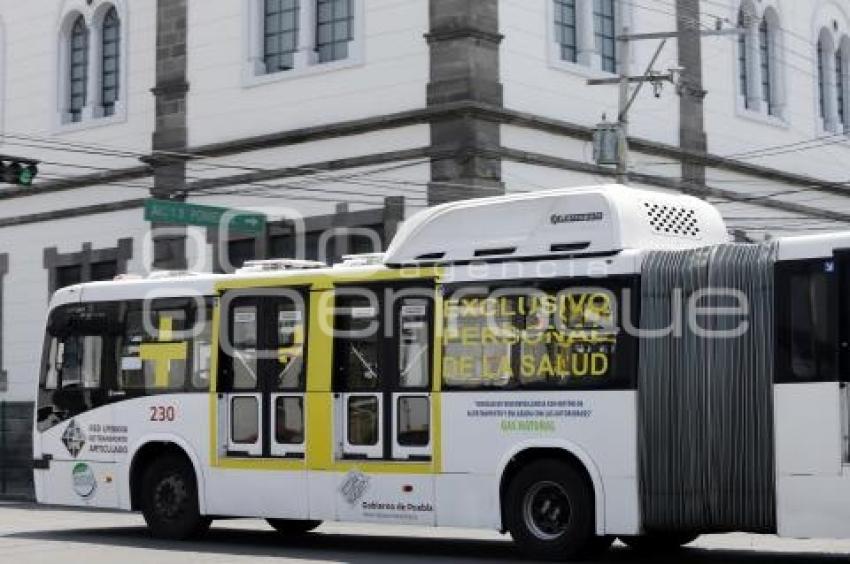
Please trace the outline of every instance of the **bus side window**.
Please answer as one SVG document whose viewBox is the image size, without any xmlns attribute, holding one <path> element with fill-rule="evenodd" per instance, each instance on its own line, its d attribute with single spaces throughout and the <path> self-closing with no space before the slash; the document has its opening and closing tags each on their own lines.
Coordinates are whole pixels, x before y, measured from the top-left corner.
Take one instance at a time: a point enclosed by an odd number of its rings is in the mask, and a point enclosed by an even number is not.
<svg viewBox="0 0 850 564">
<path fill-rule="evenodd" d="M 130 304 L 124 318 L 123 330 L 118 348 L 119 366 L 119 375 L 117 382 L 119 389 L 140 391 L 144 393 L 154 393 L 160 391 L 183 391 L 187 383 L 187 371 L 189 348 L 188 336 L 190 332 L 188 311 L 184 308 L 165 308 L 159 309 L 145 305 L 140 302 Z M 146 324 L 144 317 L 147 314 L 151 315 Z"/>
<path fill-rule="evenodd" d="M 837 343 L 833 293 L 835 280 L 833 261 L 818 260 L 782 265 L 778 268 L 777 300 L 777 382 L 803 382 L 834 381 L 837 377 L 836 363 Z"/>
<path fill-rule="evenodd" d="M 154 352 L 147 354 L 143 354 L 145 377 L 149 388 L 159 389 L 163 388 L 172 391 L 180 391 L 185 388 L 187 381 L 188 349 L 187 334 L 190 330 L 187 309 L 170 309 L 154 309 L 152 316 L 152 323 L 157 332 L 152 340 L 146 343 L 146 348 Z M 176 345 L 183 348 L 181 352 L 169 350 L 169 345 Z"/>
<path fill-rule="evenodd" d="M 104 340 L 102 336 L 85 336 L 78 340 L 78 344 L 82 346 L 80 368 L 83 389 L 99 389 L 101 386 L 103 350 Z"/>
<path fill-rule="evenodd" d="M 276 345 L 277 357 L 277 376 L 275 386 L 277 390 L 296 390 L 302 388 L 304 376 L 305 321 L 304 302 L 296 303 L 291 300 L 287 299 L 277 302 L 275 314 L 277 321 L 277 340 Z"/>
<path fill-rule="evenodd" d="M 397 409 L 398 417 L 398 442 L 400 446 L 411 447 L 428 446 L 430 439 L 430 400 L 426 397 L 399 397 Z"/>
<path fill-rule="evenodd" d="M 212 327 L 211 318 L 211 308 L 208 303 L 202 312 L 197 312 L 195 319 L 196 325 L 193 332 L 192 346 L 193 350 L 192 359 L 193 364 L 192 375 L 192 388 L 196 391 L 205 391 L 209 389 L 210 381 L 211 355 L 211 331 Z"/>
<path fill-rule="evenodd" d="M 378 306 L 368 298 L 359 296 L 338 296 L 335 314 L 335 349 L 334 354 L 336 374 L 344 391 L 369 391 L 379 389 L 381 381 L 378 365 L 378 348 L 380 336 L 378 326 Z"/>
<path fill-rule="evenodd" d="M 90 389 L 99 389 L 101 384 L 103 349 L 103 336 L 69 336 L 62 339 L 53 338 L 51 346 L 51 358 L 46 385 L 46 389 Z"/>
<path fill-rule="evenodd" d="M 412 299 L 408 298 L 402 302 L 399 315 L 399 328 L 400 333 L 399 346 L 399 386 L 406 389 L 427 388 L 430 382 L 430 374 L 429 370 L 430 362 L 430 337 L 428 307 L 428 302 L 424 299 Z"/>
<path fill-rule="evenodd" d="M 460 295 L 446 297 L 443 342 L 443 381 L 446 386 L 461 388 L 504 388 L 514 384 L 513 364 L 516 356 L 511 338 L 501 339 L 494 336 L 503 334 L 509 337 L 513 332 L 514 316 L 508 314 L 507 309 L 500 311 L 487 310 L 484 306 L 487 299 L 486 289 L 473 292 L 461 290 Z M 513 303 L 514 297 L 501 299 L 506 303 Z"/>
<path fill-rule="evenodd" d="M 304 399 L 301 397 L 278 397 L 275 402 L 275 418 L 276 422 L 275 429 L 275 438 L 278 443 L 282 445 L 300 445 L 304 443 L 305 436 L 304 415 Z"/>
<path fill-rule="evenodd" d="M 124 323 L 124 329 L 119 346 L 119 369 L 118 388 L 123 389 L 144 389 L 145 383 L 143 364 L 140 355 L 140 348 L 144 338 L 144 334 L 141 309 L 135 307 L 126 311 Z"/>
<path fill-rule="evenodd" d="M 38 428 L 43 431 L 69 418 L 101 405 L 106 401 L 103 392 L 105 378 L 109 373 L 103 371 L 108 361 L 106 346 L 110 338 L 109 311 L 108 307 L 96 304 L 62 307 L 52 313 L 48 329 L 48 342 L 38 400 Z"/>
<path fill-rule="evenodd" d="M 258 310 L 256 305 L 238 305 L 233 308 L 232 318 L 233 378 L 232 389 L 237 390 L 255 390 L 258 386 L 258 343 L 257 320 Z"/>
<path fill-rule="evenodd" d="M 46 363 L 46 374 L 43 385 L 43 388 L 47 390 L 55 390 L 58 386 L 60 369 L 61 371 L 62 358 L 64 354 L 64 343 L 60 341 L 57 337 L 51 337 L 48 352 L 48 357 Z"/>
<path fill-rule="evenodd" d="M 634 350 L 627 334 L 620 330 L 619 292 L 627 287 L 621 281 L 591 282 L 571 281 L 541 283 L 532 288 L 513 286 L 471 287 L 449 290 L 444 301 L 443 356 L 443 383 L 448 387 L 468 389 L 492 389 L 519 388 L 530 389 L 609 388 L 629 385 Z"/>
</svg>

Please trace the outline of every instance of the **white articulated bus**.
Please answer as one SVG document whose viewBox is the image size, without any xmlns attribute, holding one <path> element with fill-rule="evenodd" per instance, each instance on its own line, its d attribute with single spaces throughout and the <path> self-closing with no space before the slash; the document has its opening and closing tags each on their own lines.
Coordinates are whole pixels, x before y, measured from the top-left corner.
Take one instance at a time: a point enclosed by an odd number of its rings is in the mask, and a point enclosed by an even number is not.
<svg viewBox="0 0 850 564">
<path fill-rule="evenodd" d="M 178 539 L 201 533 L 214 518 L 260 517 L 285 534 L 302 534 L 329 520 L 506 530 L 532 556 L 571 559 L 605 549 L 615 537 L 642 549 L 676 547 L 709 532 L 750 531 L 793 537 L 850 537 L 850 347 L 850 234 L 783 239 L 760 245 L 730 244 L 721 215 L 703 200 L 609 186 L 543 192 L 447 204 L 424 211 L 405 223 L 386 254 L 353 257 L 334 267 L 293 260 L 256 262 L 231 275 L 178 274 L 86 284 L 63 289 L 53 295 L 47 320 L 35 426 L 34 473 L 39 503 L 141 511 L 154 534 Z"/>
</svg>

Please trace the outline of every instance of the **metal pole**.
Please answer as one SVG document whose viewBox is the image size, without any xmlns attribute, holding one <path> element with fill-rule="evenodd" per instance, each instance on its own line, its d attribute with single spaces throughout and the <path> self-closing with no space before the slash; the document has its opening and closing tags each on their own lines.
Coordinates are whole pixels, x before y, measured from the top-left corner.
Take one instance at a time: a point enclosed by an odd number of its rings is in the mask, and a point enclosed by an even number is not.
<svg viewBox="0 0 850 564">
<path fill-rule="evenodd" d="M 618 57 L 620 68 L 618 127 L 619 140 L 618 147 L 618 163 L 616 169 L 617 183 L 624 184 L 628 183 L 628 157 L 629 153 L 628 142 L 628 106 L 630 95 L 629 64 L 630 52 L 630 42 L 628 36 L 629 28 L 625 26 L 619 39 L 620 48 Z"/>
</svg>

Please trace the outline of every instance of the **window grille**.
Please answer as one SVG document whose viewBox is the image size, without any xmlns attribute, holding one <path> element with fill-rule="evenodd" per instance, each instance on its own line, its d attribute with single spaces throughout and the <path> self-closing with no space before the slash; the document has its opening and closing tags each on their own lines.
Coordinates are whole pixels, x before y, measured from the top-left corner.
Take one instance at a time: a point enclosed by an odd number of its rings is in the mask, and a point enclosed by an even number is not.
<svg viewBox="0 0 850 564">
<path fill-rule="evenodd" d="M 114 116 L 116 103 L 119 98 L 120 47 L 120 21 L 116 10 L 113 6 L 107 13 L 103 21 L 102 36 L 101 102 L 104 116 Z"/>
<path fill-rule="evenodd" d="M 317 29 L 316 51 L 318 55 L 318 62 L 322 63 L 340 60 L 347 58 L 349 54 L 349 44 L 353 39 L 353 0 L 318 0 L 317 7 Z"/>
</svg>

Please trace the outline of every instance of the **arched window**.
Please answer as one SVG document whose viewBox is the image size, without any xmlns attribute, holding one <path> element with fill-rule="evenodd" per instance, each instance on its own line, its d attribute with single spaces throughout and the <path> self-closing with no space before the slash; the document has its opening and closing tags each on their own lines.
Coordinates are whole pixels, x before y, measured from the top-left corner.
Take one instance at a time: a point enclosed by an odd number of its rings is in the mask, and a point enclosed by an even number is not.
<svg viewBox="0 0 850 564">
<path fill-rule="evenodd" d="M 577 30 L 577 23 L 576 0 L 554 0 L 555 8 L 555 26 L 556 40 L 560 48 L 560 52 L 561 60 L 575 63 L 578 59 Z"/>
<path fill-rule="evenodd" d="M 76 18 L 71 29 L 69 51 L 69 90 L 68 111 L 71 121 L 78 122 L 82 120 L 82 112 L 87 102 L 88 56 L 89 47 L 88 40 L 88 30 L 84 19 L 81 15 Z"/>
<path fill-rule="evenodd" d="M 300 5 L 299 0 L 264 0 L 264 36 L 263 59 L 267 73 L 291 70 L 295 67 L 295 54 L 298 50 L 299 36 Z"/>
<path fill-rule="evenodd" d="M 836 51 L 835 60 L 836 86 L 837 102 L 837 111 L 840 124 L 846 124 L 845 115 L 846 92 L 845 89 L 845 70 L 842 49 L 840 48 Z"/>
<path fill-rule="evenodd" d="M 616 8 L 614 0 L 594 0 L 594 33 L 596 40 L 596 45 L 601 57 L 601 66 L 602 70 L 613 73 L 617 71 L 616 42 L 616 32 L 617 28 L 616 21 Z"/>
<path fill-rule="evenodd" d="M 739 90 L 740 94 L 743 99 L 745 107 L 749 108 L 749 103 L 750 95 L 749 88 L 748 47 L 748 35 L 745 31 L 748 27 L 748 17 L 743 7 L 739 10 L 738 25 L 740 32 L 738 36 L 738 53 L 739 75 Z"/>
<path fill-rule="evenodd" d="M 839 126 L 845 133 L 850 133 L 850 89 L 850 48 L 850 36 L 845 35 L 838 43 L 838 45 L 835 56 L 835 81 L 837 102 L 836 100 L 837 115 Z"/>
<path fill-rule="evenodd" d="M 120 50 L 120 21 L 116 7 L 111 7 L 105 15 L 102 26 L 101 91 L 101 103 L 104 116 L 112 116 L 115 112 L 115 105 L 119 98 Z"/>
<path fill-rule="evenodd" d="M 835 42 L 830 29 L 824 28 L 820 33 L 817 44 L 817 72 L 819 113 L 824 130 L 830 131 L 834 129 L 839 118 L 839 112 L 837 96 L 838 92 L 835 81 L 838 72 L 835 66 L 837 61 L 836 56 Z"/>
<path fill-rule="evenodd" d="M 824 59 L 825 53 L 824 39 L 822 38 L 818 40 L 817 47 L 817 75 L 818 83 L 819 105 L 819 113 L 821 118 L 825 119 L 827 114 L 826 111 L 826 83 Z"/>
<path fill-rule="evenodd" d="M 766 107 L 768 115 L 775 115 L 775 93 L 773 71 L 773 61 L 774 51 L 772 30 L 769 29 L 769 24 L 766 18 L 760 22 L 759 27 L 760 72 L 761 76 L 762 96 L 762 100 Z"/>
<path fill-rule="evenodd" d="M 782 27 L 778 11 L 770 5 L 760 13 L 751 0 L 745 0 L 741 3 L 738 13 L 738 32 L 736 44 L 737 84 L 736 89 L 739 109 L 774 118 L 783 119 L 786 105 L 786 91 L 784 87 L 784 79 L 785 75 L 782 63 L 783 38 L 781 33 Z"/>
</svg>

